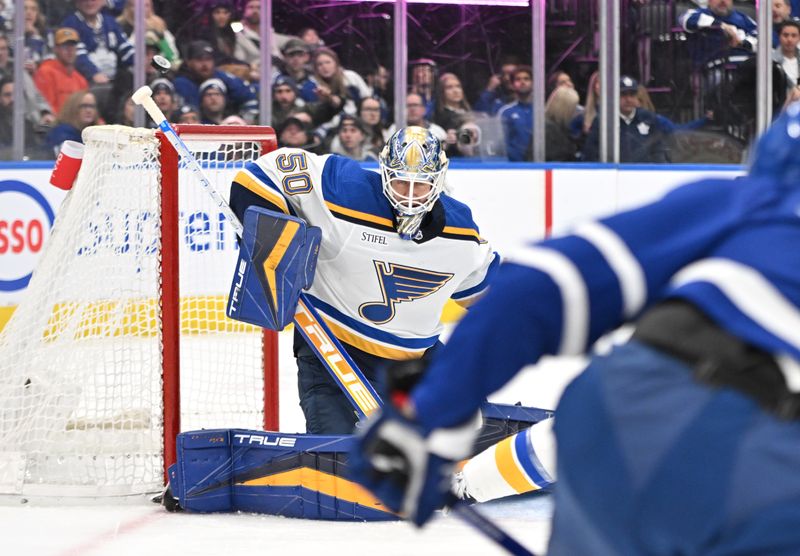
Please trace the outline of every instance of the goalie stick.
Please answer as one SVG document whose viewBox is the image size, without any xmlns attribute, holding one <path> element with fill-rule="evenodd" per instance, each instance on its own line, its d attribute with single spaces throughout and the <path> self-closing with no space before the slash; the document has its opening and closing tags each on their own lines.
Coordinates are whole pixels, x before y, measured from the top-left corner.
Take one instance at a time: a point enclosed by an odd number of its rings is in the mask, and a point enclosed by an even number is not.
<svg viewBox="0 0 800 556">
<path fill-rule="evenodd" d="M 319 316 L 305 295 L 301 292 L 298 314 L 303 314 L 308 320 L 300 324 L 296 314 L 294 322 L 306 338 L 320 360 L 336 382 L 345 393 L 361 418 L 368 416 L 382 405 L 381 400 L 373 388 Z M 136 104 L 143 106 L 170 143 L 184 160 L 188 168 L 196 177 L 232 226 L 238 237 L 242 236 L 243 226 L 233 211 L 206 176 L 197 160 L 153 100 L 151 87 L 143 86 L 133 93 L 132 98 Z M 517 541 L 491 521 L 465 502 L 454 498 L 450 508 L 463 520 L 513 554 L 520 556 L 535 556 Z M 349 373 L 340 371 L 338 363 L 344 361 L 349 367 Z"/>
</svg>

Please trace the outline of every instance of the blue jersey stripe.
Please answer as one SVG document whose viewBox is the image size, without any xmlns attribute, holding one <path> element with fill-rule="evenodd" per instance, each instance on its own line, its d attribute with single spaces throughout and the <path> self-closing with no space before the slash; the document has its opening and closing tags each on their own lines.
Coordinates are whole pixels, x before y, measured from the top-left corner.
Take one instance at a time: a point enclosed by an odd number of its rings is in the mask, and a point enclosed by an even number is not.
<svg viewBox="0 0 800 556">
<path fill-rule="evenodd" d="M 535 456 L 532 449 L 529 448 L 529 442 L 528 438 L 530 434 L 530 428 L 524 433 L 517 434 L 514 440 L 514 451 L 520 464 L 525 472 L 535 485 L 542 487 L 550 486 L 550 483 L 539 471 L 531 458 Z"/>
</svg>

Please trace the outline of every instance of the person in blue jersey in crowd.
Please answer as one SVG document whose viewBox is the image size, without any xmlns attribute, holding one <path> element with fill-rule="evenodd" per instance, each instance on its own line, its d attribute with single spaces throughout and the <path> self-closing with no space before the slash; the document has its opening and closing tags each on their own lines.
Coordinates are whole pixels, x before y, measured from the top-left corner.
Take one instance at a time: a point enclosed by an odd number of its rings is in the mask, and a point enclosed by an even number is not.
<svg viewBox="0 0 800 556">
<path fill-rule="evenodd" d="M 524 161 L 528 159 L 527 153 L 532 140 L 533 119 L 532 96 L 532 69 L 528 66 L 517 66 L 512 73 L 512 87 L 516 96 L 516 100 L 500 109 L 498 116 L 502 124 L 504 135 L 508 160 L 514 162 Z"/>
<path fill-rule="evenodd" d="M 207 41 L 201 40 L 191 41 L 186 50 L 186 59 L 179 69 L 173 82 L 177 93 L 188 104 L 200 106 L 200 88 L 203 83 L 212 78 L 219 79 L 225 86 L 226 103 L 229 109 L 236 112 L 250 122 L 254 121 L 258 111 L 258 102 L 254 90 L 243 81 L 230 73 L 217 69 L 214 59 L 214 49 Z"/>
<path fill-rule="evenodd" d="M 707 179 L 677 188 L 652 204 L 575 227 L 573 233 L 524 246 L 501 265 L 490 292 L 471 309 L 413 389 L 392 394 L 386 407 L 367 422 L 350 457 L 353 475 L 392 509 L 423 525 L 447 499 L 447 486 L 454 462 L 469 452 L 475 433 L 471 423 L 482 399 L 545 354 L 582 354 L 603 334 L 631 320 L 636 323 L 632 338 L 606 355 L 593 355 L 587 368 L 566 388 L 555 412 L 558 481 L 554 489 L 555 510 L 548 554 L 800 554 L 800 275 L 800 115 L 800 102 L 790 105 L 759 141 L 747 176 L 739 179 Z"/>
<path fill-rule="evenodd" d="M 749 55 L 757 51 L 758 35 L 756 22 L 744 13 L 732 8 L 732 0 L 708 0 L 706 7 L 702 7 L 689 9 L 679 17 L 679 23 L 687 33 L 693 34 L 698 33 L 697 37 L 698 43 L 691 48 L 695 66 L 704 63 L 712 59 L 739 54 Z"/>
<path fill-rule="evenodd" d="M 388 141 L 379 156 L 380 173 L 366 170 L 353 160 L 337 155 L 319 155 L 295 148 L 281 148 L 247 164 L 234 178 L 230 199 L 232 208 L 241 220 L 248 206 L 259 206 L 302 218 L 323 231 L 314 282 L 306 295 L 369 381 L 381 392 L 381 385 L 376 383 L 377 369 L 391 362 L 421 359 L 437 347 L 441 331 L 440 315 L 449 298 L 466 307 L 484 292 L 500 260 L 481 236 L 468 207 L 443 193 L 448 162 L 440 141 L 424 128 L 412 126 L 399 129 Z M 309 434 L 349 434 L 358 420 L 352 406 L 299 333 L 295 331 L 294 352 L 297 361 L 300 401 Z"/>
<path fill-rule="evenodd" d="M 640 107 L 637 95 L 639 88 L 638 81 L 628 76 L 621 76 L 620 81 L 620 128 L 619 137 L 620 161 L 624 163 L 664 163 L 670 161 L 667 146 L 668 135 L 676 128 L 672 122 L 654 113 Z M 599 161 L 599 118 L 595 118 L 583 149 L 583 160 L 588 161 Z"/>
<path fill-rule="evenodd" d="M 105 0 L 75 0 L 76 11 L 63 20 L 61 26 L 74 28 L 80 37 L 75 67 L 91 84 L 103 84 L 112 82 L 115 78 L 119 67 L 131 67 L 133 63 L 134 47 L 113 16 L 102 11 L 106 4 Z"/>
</svg>

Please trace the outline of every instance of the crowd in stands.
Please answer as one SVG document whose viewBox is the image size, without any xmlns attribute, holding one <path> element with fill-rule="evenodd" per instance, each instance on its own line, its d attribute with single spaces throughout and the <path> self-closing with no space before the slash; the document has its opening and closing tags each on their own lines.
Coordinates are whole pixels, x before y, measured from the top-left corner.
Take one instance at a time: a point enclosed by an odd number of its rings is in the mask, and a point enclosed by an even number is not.
<svg viewBox="0 0 800 556">
<path fill-rule="evenodd" d="M 64 139 L 79 140 L 82 128 L 100 123 L 133 124 L 133 74 L 134 0 L 72 0 L 57 21 L 44 17 L 38 0 L 25 0 L 25 69 L 23 77 L 26 147 L 45 157 L 54 157 Z M 259 34 L 260 0 L 194 0 L 191 25 L 182 25 L 177 35 L 153 7 L 152 0 L 145 0 L 146 77 L 159 107 L 174 123 L 245 124 L 257 122 L 261 47 Z M 375 160 L 393 129 L 393 80 L 387 68 L 380 65 L 360 74 L 350 68 L 340 52 L 326 46 L 315 28 L 305 28 L 292 35 L 276 30 L 272 47 L 272 122 L 281 145 L 301 147 L 311 151 L 339 153 L 358 160 Z M 476 97 L 468 100 L 460 75 L 441 71 L 435 59 L 421 58 L 409 62 L 406 123 L 428 128 L 443 141 L 449 157 L 497 157 L 515 161 L 532 160 L 533 71 L 510 52 Z M 570 75 L 560 70 L 549 76 L 546 88 L 546 160 L 551 161 L 598 161 L 598 120 L 600 85 L 597 71 L 590 77 L 586 91 L 578 92 Z M 751 64 L 759 36 L 753 19 L 732 7 L 732 0 L 709 0 L 680 14 L 678 22 L 693 41 L 697 67 L 707 71 L 717 59 Z M 713 105 L 698 120 L 678 125 L 657 113 L 644 88 L 632 76 L 623 76 L 620 85 L 620 141 L 622 162 L 669 162 L 668 138 L 680 130 L 697 129 L 713 121 Z M 799 24 L 789 0 L 773 0 L 773 62 L 785 78 L 780 87 L 780 103 L 800 98 Z M 13 90 L 12 15 L 0 7 L 0 149 L 7 149 L 12 141 Z M 173 63 L 170 72 L 160 72 L 149 63 L 158 54 Z M 723 87 L 721 78 L 709 81 L 711 87 Z"/>
</svg>

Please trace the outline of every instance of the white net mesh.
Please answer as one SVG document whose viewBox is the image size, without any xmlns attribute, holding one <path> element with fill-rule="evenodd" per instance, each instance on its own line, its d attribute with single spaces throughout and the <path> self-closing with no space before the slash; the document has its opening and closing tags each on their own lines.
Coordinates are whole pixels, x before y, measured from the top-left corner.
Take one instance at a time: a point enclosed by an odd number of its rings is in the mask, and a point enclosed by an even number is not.
<svg viewBox="0 0 800 556">
<path fill-rule="evenodd" d="M 55 225 L 23 300 L 0 336 L 0 494 L 60 496 L 125 495 L 158 490 L 163 482 L 162 339 L 160 305 L 160 187 L 159 142 L 152 131 L 104 125 L 84 132 L 86 148 L 79 177 L 59 211 Z M 181 171 L 179 232 L 181 329 L 180 344 L 181 419 L 183 430 L 211 427 L 261 428 L 263 420 L 263 381 L 260 331 L 225 319 L 224 306 L 237 251 L 235 237 L 201 187 Z M 188 143 L 201 159 L 211 180 L 226 198 L 235 169 L 261 154 L 259 142 L 204 141 L 199 138 Z M 162 253 L 165 259 L 177 253 Z"/>
</svg>

